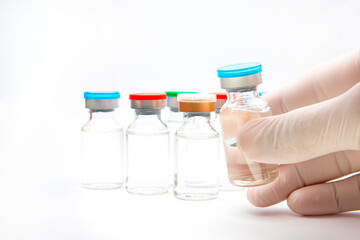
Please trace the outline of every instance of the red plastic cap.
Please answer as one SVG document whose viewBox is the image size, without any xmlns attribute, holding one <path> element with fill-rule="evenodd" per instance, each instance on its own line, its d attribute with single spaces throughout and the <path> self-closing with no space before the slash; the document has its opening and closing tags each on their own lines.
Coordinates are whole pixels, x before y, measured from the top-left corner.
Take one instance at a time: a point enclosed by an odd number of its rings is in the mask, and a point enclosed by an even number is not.
<svg viewBox="0 0 360 240">
<path fill-rule="evenodd" d="M 160 100 L 167 99 L 167 95 L 164 93 L 132 93 L 134 94 L 130 94 L 129 97 L 130 100 Z"/>
<path fill-rule="evenodd" d="M 216 92 L 211 94 L 215 94 L 217 99 L 225 99 L 226 101 L 227 97 L 227 93 L 225 92 Z"/>
</svg>

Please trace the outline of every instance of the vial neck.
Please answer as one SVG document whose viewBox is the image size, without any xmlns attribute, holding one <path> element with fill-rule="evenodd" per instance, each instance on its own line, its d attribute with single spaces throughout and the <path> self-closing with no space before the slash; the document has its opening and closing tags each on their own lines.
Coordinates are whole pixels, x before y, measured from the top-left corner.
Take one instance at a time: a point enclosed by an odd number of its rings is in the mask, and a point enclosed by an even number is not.
<svg viewBox="0 0 360 240">
<path fill-rule="evenodd" d="M 196 113 L 184 113 L 184 116 L 185 124 L 210 124 L 210 119 L 211 113 L 209 112 L 200 112 Z"/>
<path fill-rule="evenodd" d="M 135 111 L 136 119 L 140 120 L 155 119 L 161 119 L 161 110 L 159 109 L 136 109 Z"/>
<path fill-rule="evenodd" d="M 115 113 L 114 109 L 110 110 L 90 110 L 90 119 L 102 119 L 109 118 L 107 119 L 113 118 L 115 117 Z"/>
<path fill-rule="evenodd" d="M 228 100 L 232 102 L 235 101 L 245 101 L 246 99 L 259 97 L 257 90 L 257 87 L 250 87 L 252 88 L 247 88 L 232 90 L 227 90 L 227 94 Z"/>
<path fill-rule="evenodd" d="M 179 113 L 179 108 L 171 107 L 170 110 L 171 113 Z"/>
<path fill-rule="evenodd" d="M 178 108 L 177 111 L 173 111 L 171 108 L 169 115 L 169 120 L 174 121 L 184 122 L 183 121 L 183 113 L 178 111 Z"/>
</svg>

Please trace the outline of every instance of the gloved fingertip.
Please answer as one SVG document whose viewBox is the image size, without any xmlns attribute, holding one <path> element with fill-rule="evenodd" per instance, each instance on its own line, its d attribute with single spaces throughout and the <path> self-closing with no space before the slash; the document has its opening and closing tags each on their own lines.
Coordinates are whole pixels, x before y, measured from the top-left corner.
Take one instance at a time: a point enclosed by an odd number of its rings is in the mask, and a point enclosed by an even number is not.
<svg viewBox="0 0 360 240">
<path fill-rule="evenodd" d="M 237 135 L 237 145 L 240 150 L 246 155 L 252 155 L 254 151 L 255 149 L 256 151 L 257 140 L 260 140 L 255 137 L 257 133 L 259 128 L 258 127 L 260 119 L 256 119 L 247 123 L 243 126 L 240 129 Z"/>
<path fill-rule="evenodd" d="M 248 122 L 243 126 L 240 129 L 237 135 L 237 145 L 240 150 L 243 154 L 246 159 L 250 161 L 259 162 L 265 162 L 269 160 L 263 157 L 267 155 L 271 156 L 272 150 L 267 143 L 268 142 L 267 137 L 266 131 L 269 120 L 265 118 L 258 118 L 260 119 L 255 119 Z"/>
<path fill-rule="evenodd" d="M 248 201 L 253 205 L 256 207 L 267 207 L 273 205 L 273 203 L 268 204 L 271 202 L 271 200 L 267 198 L 269 197 L 263 194 L 268 191 L 262 191 L 265 189 L 260 189 L 263 187 L 255 187 L 253 188 L 248 188 L 247 195 Z"/>
<path fill-rule="evenodd" d="M 255 189 L 255 192 L 254 189 L 250 188 L 249 188 L 247 192 L 247 197 L 249 202 L 256 207 L 265 207 L 262 200 L 261 199 L 257 193 Z"/>
<path fill-rule="evenodd" d="M 307 215 L 305 211 L 304 213 L 304 207 L 303 198 L 299 192 L 295 191 L 289 195 L 287 200 L 287 204 L 290 209 L 295 213 L 303 215 Z"/>
<path fill-rule="evenodd" d="M 297 190 L 296 190 L 289 195 L 287 200 L 287 204 L 290 209 L 295 213 L 306 216 L 323 215 L 329 213 L 323 212 L 320 207 L 319 209 L 317 206 L 320 201 L 321 203 L 321 197 L 317 196 L 315 195 L 317 194 L 307 194 L 310 192 L 307 192 L 306 188 L 302 188 Z M 324 206 L 327 203 L 323 203 Z"/>
<path fill-rule="evenodd" d="M 248 161 L 251 161 L 261 163 L 277 164 L 281 163 L 285 159 L 279 158 L 279 153 L 274 146 L 274 142 L 275 136 L 280 119 L 282 119 L 277 116 L 271 116 L 262 118 L 254 119 L 248 122 L 243 126 L 240 129 L 237 136 L 237 145 L 240 150 Z"/>
</svg>

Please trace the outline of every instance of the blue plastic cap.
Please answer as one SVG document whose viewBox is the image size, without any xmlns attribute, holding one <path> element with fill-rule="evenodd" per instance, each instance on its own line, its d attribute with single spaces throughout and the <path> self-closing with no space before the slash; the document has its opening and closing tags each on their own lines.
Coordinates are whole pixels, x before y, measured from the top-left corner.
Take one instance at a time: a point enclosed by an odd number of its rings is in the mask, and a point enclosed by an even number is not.
<svg viewBox="0 0 360 240">
<path fill-rule="evenodd" d="M 261 64 L 257 62 L 249 62 L 247 63 L 243 63 L 228 65 L 218 68 L 218 77 L 221 78 L 230 78 L 241 77 L 245 76 L 252 75 L 262 72 Z"/>
<path fill-rule="evenodd" d="M 107 100 L 110 99 L 119 99 L 120 97 L 120 93 L 116 91 L 104 91 L 102 92 L 84 92 L 84 98 L 87 99 Z"/>
<path fill-rule="evenodd" d="M 267 94 L 269 92 L 259 92 L 259 96 L 261 97 L 263 95 Z"/>
</svg>

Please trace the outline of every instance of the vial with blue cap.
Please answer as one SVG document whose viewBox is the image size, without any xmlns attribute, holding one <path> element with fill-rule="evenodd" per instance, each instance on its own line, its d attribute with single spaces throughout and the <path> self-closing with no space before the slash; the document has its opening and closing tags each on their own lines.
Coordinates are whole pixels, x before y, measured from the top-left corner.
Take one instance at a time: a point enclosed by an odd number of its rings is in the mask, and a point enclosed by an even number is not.
<svg viewBox="0 0 360 240">
<path fill-rule="evenodd" d="M 218 76 L 221 82 L 221 87 L 227 91 L 227 101 L 220 111 L 220 117 L 226 158 L 227 162 L 229 180 L 234 186 L 249 187 L 263 185 L 274 181 L 279 175 L 278 165 L 274 164 L 267 164 L 252 162 L 246 159 L 237 145 L 237 134 L 240 128 L 247 122 L 254 119 L 271 115 L 271 110 L 267 103 L 258 95 L 257 86 L 262 83 L 261 71 L 262 72 L 261 64 L 256 62 L 244 63 L 229 65 L 218 68 Z"/>
<path fill-rule="evenodd" d="M 113 189 L 122 187 L 124 183 L 125 177 L 124 157 L 123 128 L 116 118 L 115 111 L 119 106 L 120 93 L 114 92 L 84 92 L 85 103 L 85 107 L 89 109 L 90 115 L 89 119 L 81 129 L 82 133 L 82 186 L 89 189 Z"/>
</svg>

